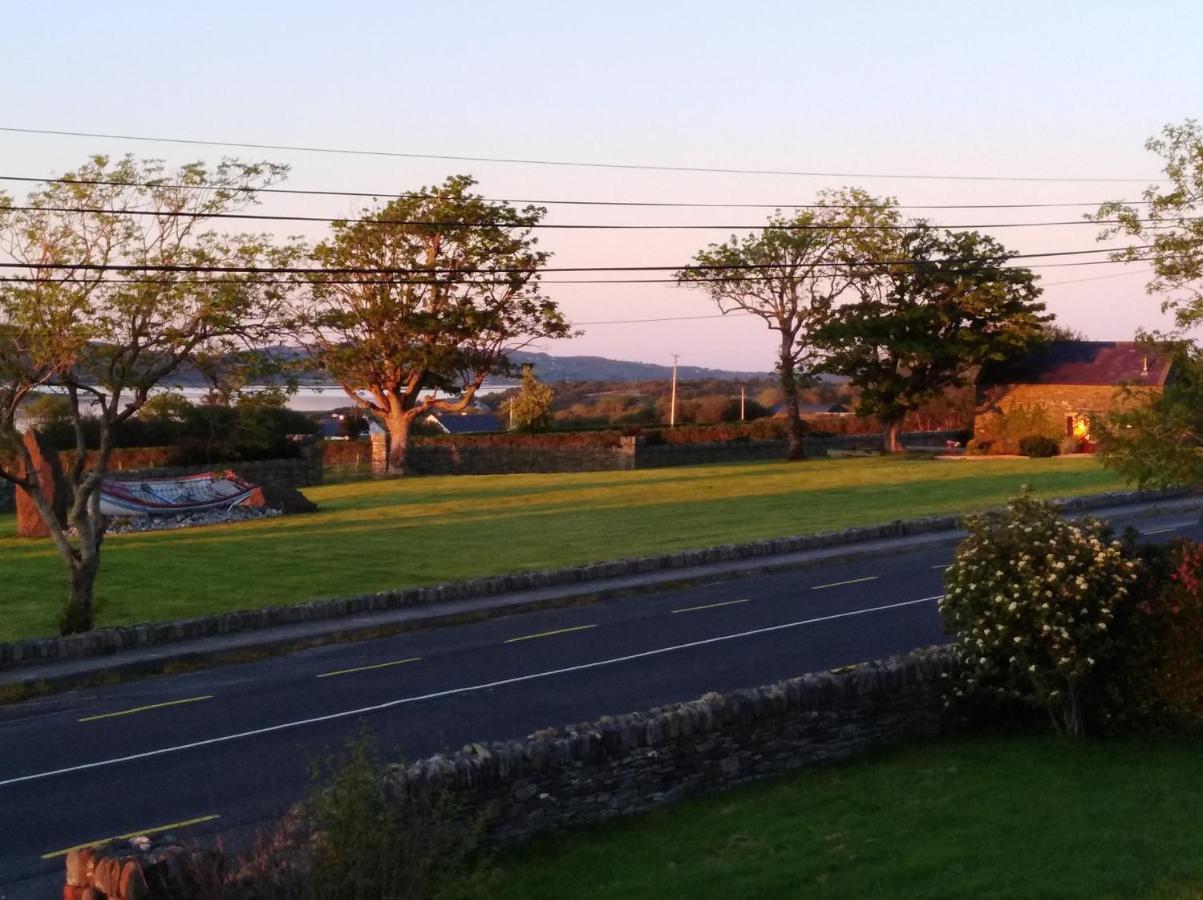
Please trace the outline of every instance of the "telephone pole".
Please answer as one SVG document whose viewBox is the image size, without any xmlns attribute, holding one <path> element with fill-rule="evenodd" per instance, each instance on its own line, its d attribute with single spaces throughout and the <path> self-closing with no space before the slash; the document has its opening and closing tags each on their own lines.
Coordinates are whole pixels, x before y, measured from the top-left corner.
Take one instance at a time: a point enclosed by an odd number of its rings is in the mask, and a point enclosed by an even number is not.
<svg viewBox="0 0 1203 900">
<path fill-rule="evenodd" d="M 672 381 L 670 407 L 670 427 L 675 427 L 675 423 L 677 402 L 677 370 L 679 354 L 672 354 L 673 362 Z"/>
<path fill-rule="evenodd" d="M 740 405 L 740 420 L 741 422 L 745 421 L 745 409 L 746 387 L 741 384 Z"/>
</svg>

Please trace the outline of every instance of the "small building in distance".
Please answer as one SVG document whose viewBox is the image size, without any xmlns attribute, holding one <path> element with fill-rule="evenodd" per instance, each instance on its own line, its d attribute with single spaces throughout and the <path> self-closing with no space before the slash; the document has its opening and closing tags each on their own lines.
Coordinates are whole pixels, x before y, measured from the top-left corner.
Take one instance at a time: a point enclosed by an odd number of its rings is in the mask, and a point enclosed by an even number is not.
<svg viewBox="0 0 1203 900">
<path fill-rule="evenodd" d="M 489 413 L 456 414 L 452 413 L 432 413 L 423 420 L 425 424 L 435 427 L 444 434 L 459 435 L 489 433 L 499 432 L 504 430 L 502 422 L 496 415 Z"/>
<path fill-rule="evenodd" d="M 978 377 L 973 441 L 969 449 L 990 453 L 1016 453 L 1019 439 L 1041 434 L 1059 442 L 1064 453 L 1091 449 L 1090 419 L 1107 414 L 1123 402 L 1125 386 L 1159 392 L 1173 377 L 1173 361 L 1136 342 L 1054 341 L 1029 354 L 984 366 Z"/>
</svg>

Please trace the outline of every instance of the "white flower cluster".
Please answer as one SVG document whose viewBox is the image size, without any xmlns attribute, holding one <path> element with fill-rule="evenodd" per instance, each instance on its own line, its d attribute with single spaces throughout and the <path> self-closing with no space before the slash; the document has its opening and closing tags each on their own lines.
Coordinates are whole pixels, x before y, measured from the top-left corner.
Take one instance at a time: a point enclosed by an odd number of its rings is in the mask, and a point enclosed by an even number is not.
<svg viewBox="0 0 1203 900">
<path fill-rule="evenodd" d="M 1116 610 L 1126 601 L 1138 576 L 1137 563 L 1127 557 L 1120 542 L 1107 539 L 1105 527 L 1097 521 L 1065 522 L 1051 505 L 1025 495 L 1013 501 L 1004 513 L 985 514 L 968 519 L 969 536 L 959 548 L 954 565 L 945 572 L 946 592 L 939 606 L 946 630 L 953 634 L 963 662 L 959 687 L 965 696 L 986 693 L 1043 705 L 1064 702 L 1106 656 Z"/>
</svg>

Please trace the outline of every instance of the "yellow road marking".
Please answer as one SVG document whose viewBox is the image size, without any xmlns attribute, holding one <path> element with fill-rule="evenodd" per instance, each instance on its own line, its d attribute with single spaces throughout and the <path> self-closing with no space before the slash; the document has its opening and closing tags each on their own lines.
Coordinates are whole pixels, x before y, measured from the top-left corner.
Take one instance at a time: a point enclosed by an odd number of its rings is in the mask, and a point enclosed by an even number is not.
<svg viewBox="0 0 1203 900">
<path fill-rule="evenodd" d="M 553 636 L 573 632 L 591 629 L 598 626 L 595 624 L 585 625 L 572 627 L 544 632 L 516 637 L 506 640 L 505 643 L 510 643 Z"/>
<path fill-rule="evenodd" d="M 750 598 L 742 598 L 728 601 L 671 610 L 672 613 L 682 613 L 740 604 L 749 602 Z"/>
<path fill-rule="evenodd" d="M 868 576 L 860 578 L 844 581 L 820 585 L 811 587 L 811 590 L 817 590 L 837 587 L 877 580 L 879 576 Z"/>
<path fill-rule="evenodd" d="M 84 723 L 104 719 L 125 716 L 147 711 L 187 704 L 213 699 L 213 695 L 205 695 L 195 697 L 163 702 L 134 708 L 80 718 L 77 722 Z"/>
<path fill-rule="evenodd" d="M 420 657 L 409 658 L 376 664 L 333 671 L 322 673 L 316 676 L 318 678 L 323 678 L 359 672 L 386 668 L 421 661 Z"/>
<path fill-rule="evenodd" d="M 41 855 L 42 860 L 47 860 L 66 855 L 73 851 L 102 845 L 110 841 L 125 840 L 140 836 L 160 833 L 212 821 L 221 817 L 216 814 L 213 814 L 149 828 L 79 844 L 74 846 Z"/>
</svg>

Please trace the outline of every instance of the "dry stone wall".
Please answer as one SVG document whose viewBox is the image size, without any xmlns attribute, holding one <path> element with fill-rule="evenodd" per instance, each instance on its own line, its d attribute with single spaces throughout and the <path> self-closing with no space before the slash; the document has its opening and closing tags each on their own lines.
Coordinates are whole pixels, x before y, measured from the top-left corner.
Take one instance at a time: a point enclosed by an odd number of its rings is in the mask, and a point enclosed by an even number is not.
<svg viewBox="0 0 1203 900">
<path fill-rule="evenodd" d="M 468 817 L 485 816 L 490 840 L 502 845 L 522 842 L 544 832 L 596 823 L 615 817 L 640 813 L 692 797 L 811 766 L 829 764 L 879 748 L 940 733 L 946 722 L 942 683 L 957 661 L 947 648 L 931 648 L 905 656 L 797 678 L 754 689 L 708 695 L 693 701 L 533 734 L 525 741 L 470 745 L 454 755 L 435 757 L 391 771 L 392 788 L 400 795 L 417 791 L 449 791 L 460 801 Z"/>
<path fill-rule="evenodd" d="M 538 732 L 521 741 L 471 744 L 453 755 L 438 755 L 385 773 L 397 801 L 414 793 L 449 791 L 467 822 L 484 821 L 486 842 L 496 846 L 517 845 L 541 834 L 637 814 L 693 797 L 805 768 L 846 760 L 873 750 L 936 735 L 949 726 L 942 685 L 958 664 L 948 648 L 929 648 L 902 656 L 822 673 L 810 674 L 758 688 L 705 695 L 699 700 Z M 234 860 L 222 860 L 220 851 L 184 850 L 169 839 L 157 845 L 144 837 L 96 849 L 72 851 L 67 857 L 65 898 L 72 900 L 196 900 L 217 895 L 210 879 L 208 891 L 195 874 L 231 872 L 238 896 L 265 896 L 268 885 L 236 874 Z M 289 817 L 277 833 L 302 867 L 309 837 L 301 818 Z"/>
</svg>

